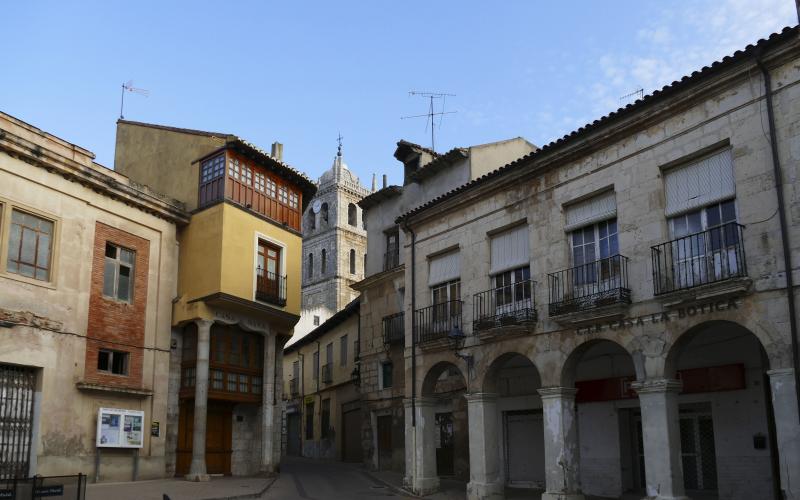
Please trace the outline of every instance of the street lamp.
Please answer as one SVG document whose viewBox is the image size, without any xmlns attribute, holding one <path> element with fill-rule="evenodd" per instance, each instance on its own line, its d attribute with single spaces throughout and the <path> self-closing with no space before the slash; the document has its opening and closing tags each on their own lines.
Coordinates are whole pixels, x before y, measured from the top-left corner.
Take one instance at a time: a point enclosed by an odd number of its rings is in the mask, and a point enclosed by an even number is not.
<svg viewBox="0 0 800 500">
<path fill-rule="evenodd" d="M 464 360 L 467 365 L 468 375 L 472 379 L 472 370 L 474 363 L 474 358 L 472 354 L 464 354 L 459 351 L 463 348 L 466 338 L 464 332 L 460 329 L 458 325 L 453 325 L 448 333 L 447 337 L 449 344 L 455 355 L 457 357 Z"/>
</svg>

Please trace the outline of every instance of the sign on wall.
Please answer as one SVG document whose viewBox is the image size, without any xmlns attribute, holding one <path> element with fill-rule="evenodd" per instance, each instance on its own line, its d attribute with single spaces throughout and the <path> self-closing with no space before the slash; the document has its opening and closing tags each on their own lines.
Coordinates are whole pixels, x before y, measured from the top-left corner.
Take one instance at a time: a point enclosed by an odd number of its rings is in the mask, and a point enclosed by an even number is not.
<svg viewBox="0 0 800 500">
<path fill-rule="evenodd" d="M 141 448 L 143 444 L 143 431 L 144 411 L 108 408 L 99 408 L 98 413 L 96 447 L 123 448 Z"/>
</svg>

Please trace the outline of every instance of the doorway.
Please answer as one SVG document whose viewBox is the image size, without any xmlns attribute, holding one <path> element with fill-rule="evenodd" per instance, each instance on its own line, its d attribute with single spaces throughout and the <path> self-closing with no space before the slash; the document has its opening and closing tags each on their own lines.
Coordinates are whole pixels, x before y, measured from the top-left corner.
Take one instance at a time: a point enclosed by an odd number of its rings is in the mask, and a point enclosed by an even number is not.
<svg viewBox="0 0 800 500">
<path fill-rule="evenodd" d="M 379 470 L 392 470 L 392 416 L 390 415 L 377 416 L 378 465 Z"/>
<path fill-rule="evenodd" d="M 362 414 L 360 408 L 343 412 L 343 432 L 342 441 L 343 447 L 342 460 L 346 462 L 361 462 L 363 458 L 361 438 Z"/>
<path fill-rule="evenodd" d="M 206 465 L 208 474 L 218 474 L 231 475 L 232 437 L 232 408 L 230 404 L 209 402 L 207 412 L 206 435 Z M 180 409 L 178 440 L 176 463 L 176 476 L 188 474 L 191 463 L 193 443 L 194 406 L 194 400 L 183 400 Z"/>
<path fill-rule="evenodd" d="M 537 488 L 545 488 L 545 480 L 544 441 L 543 416 L 541 411 L 531 410 L 503 412 L 505 423 L 506 476 L 508 485 L 514 487 Z"/>
<path fill-rule="evenodd" d="M 436 450 L 437 475 L 442 476 L 450 476 L 454 475 L 454 451 L 455 445 L 453 415 L 451 411 L 447 413 L 439 413 L 435 414 Z"/>
<path fill-rule="evenodd" d="M 301 417 L 299 412 L 295 412 L 287 415 L 287 454 L 291 456 L 301 456 Z"/>
</svg>

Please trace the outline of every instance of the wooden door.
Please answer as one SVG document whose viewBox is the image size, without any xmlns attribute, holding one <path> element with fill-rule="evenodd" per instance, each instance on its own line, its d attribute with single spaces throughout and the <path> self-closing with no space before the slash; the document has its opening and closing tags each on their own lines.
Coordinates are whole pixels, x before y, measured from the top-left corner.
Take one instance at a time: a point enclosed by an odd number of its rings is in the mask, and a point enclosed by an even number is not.
<svg viewBox="0 0 800 500">
<path fill-rule="evenodd" d="M 380 470 L 390 470 L 392 467 L 392 415 L 377 416 L 378 455 Z"/>
<path fill-rule="evenodd" d="M 232 407 L 227 404 L 216 404 L 209 402 L 207 414 L 206 437 L 206 465 L 208 474 L 231 474 L 232 434 Z M 190 400 L 183 400 L 180 407 L 178 443 L 176 457 L 176 475 L 180 476 L 188 473 L 190 468 L 193 444 L 194 402 Z"/>
<path fill-rule="evenodd" d="M 344 432 L 342 441 L 343 445 L 343 450 L 342 459 L 346 462 L 361 462 L 363 459 L 361 437 L 362 413 L 360 409 L 356 409 L 347 412 L 343 412 L 343 419 L 344 423 L 343 428 Z"/>
<path fill-rule="evenodd" d="M 287 415 L 287 454 L 291 456 L 301 456 L 301 417 L 300 413 L 292 413 Z"/>
</svg>

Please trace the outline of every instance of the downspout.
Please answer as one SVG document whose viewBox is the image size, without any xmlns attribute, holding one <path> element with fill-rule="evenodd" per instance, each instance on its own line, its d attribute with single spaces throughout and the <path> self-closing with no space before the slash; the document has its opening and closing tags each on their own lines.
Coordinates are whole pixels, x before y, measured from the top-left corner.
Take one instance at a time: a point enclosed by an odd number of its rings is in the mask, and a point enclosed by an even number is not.
<svg viewBox="0 0 800 500">
<path fill-rule="evenodd" d="M 412 427 L 416 428 L 416 412 L 415 408 L 416 390 L 416 336 L 416 322 L 414 321 L 415 303 L 415 245 L 416 235 L 410 227 L 407 222 L 403 222 L 405 231 L 411 234 L 411 260 L 410 264 L 411 280 L 411 313 L 412 335 L 411 343 L 412 351 L 412 393 L 411 398 L 412 420 Z"/>
<path fill-rule="evenodd" d="M 764 65 L 759 54 L 756 54 L 756 63 L 763 75 L 767 108 L 768 122 L 776 193 L 777 197 L 784 265 L 786 278 L 786 286 L 789 311 L 789 316 L 796 395 L 798 410 L 800 416 L 800 352 L 798 348 L 798 338 L 794 288 L 789 239 L 787 227 L 783 189 L 782 173 L 778 151 L 777 137 L 774 118 L 770 73 Z"/>
</svg>

